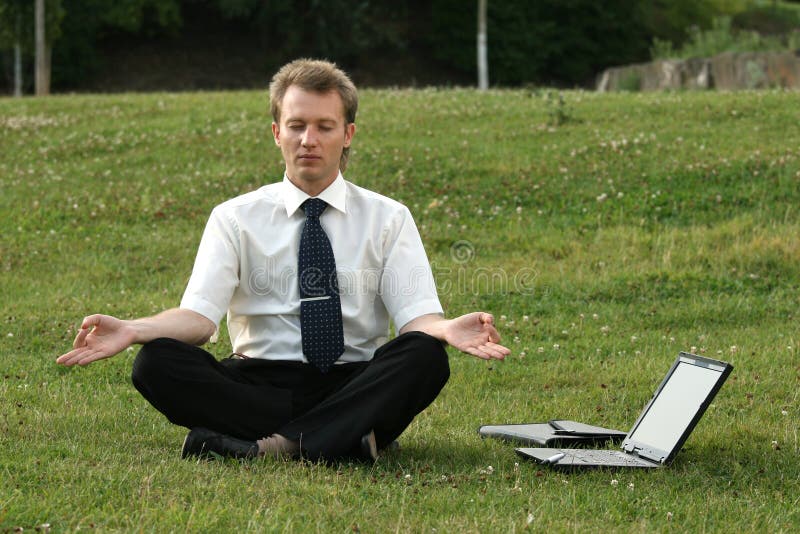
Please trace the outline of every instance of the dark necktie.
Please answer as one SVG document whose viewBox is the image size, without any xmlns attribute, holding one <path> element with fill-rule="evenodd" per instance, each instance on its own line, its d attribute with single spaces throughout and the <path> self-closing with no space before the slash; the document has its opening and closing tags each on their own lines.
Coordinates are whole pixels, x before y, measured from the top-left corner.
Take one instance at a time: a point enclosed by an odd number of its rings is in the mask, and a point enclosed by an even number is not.
<svg viewBox="0 0 800 534">
<path fill-rule="evenodd" d="M 301 332 L 303 353 L 309 362 L 315 365 L 325 374 L 344 351 L 344 343 L 341 308 L 334 256 L 330 242 L 318 218 L 327 206 L 325 201 L 311 197 L 303 203 L 302 207 L 306 215 L 306 221 L 301 235 L 298 262 L 298 273 L 301 308 Z"/>
</svg>

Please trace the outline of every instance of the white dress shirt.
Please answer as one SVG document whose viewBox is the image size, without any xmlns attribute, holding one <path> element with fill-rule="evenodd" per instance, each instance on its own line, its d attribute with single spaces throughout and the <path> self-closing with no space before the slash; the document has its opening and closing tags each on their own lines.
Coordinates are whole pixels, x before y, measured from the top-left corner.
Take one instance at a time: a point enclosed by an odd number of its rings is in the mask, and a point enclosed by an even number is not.
<svg viewBox="0 0 800 534">
<path fill-rule="evenodd" d="M 234 351 L 255 358 L 304 361 L 301 346 L 299 291 L 297 273 L 298 248 L 305 215 L 300 206 L 309 196 L 285 178 L 282 182 L 268 185 L 218 205 L 212 212 L 201 240 L 192 274 L 180 305 L 203 315 L 218 325 L 227 311 L 228 328 Z M 374 351 L 388 340 L 390 317 L 398 329 L 421 315 L 442 312 L 430 266 L 417 229 L 409 210 L 398 202 L 350 183 L 339 174 L 336 180 L 317 197 L 330 204 L 319 219 L 331 242 L 336 262 L 343 319 L 345 350 L 339 362 L 367 361 L 372 358 Z"/>
</svg>

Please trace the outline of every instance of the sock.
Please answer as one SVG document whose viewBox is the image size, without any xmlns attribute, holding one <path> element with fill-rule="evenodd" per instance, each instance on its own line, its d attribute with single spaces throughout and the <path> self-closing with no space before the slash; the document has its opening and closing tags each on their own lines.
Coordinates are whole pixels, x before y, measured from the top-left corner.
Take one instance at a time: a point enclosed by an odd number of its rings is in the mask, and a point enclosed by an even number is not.
<svg viewBox="0 0 800 534">
<path fill-rule="evenodd" d="M 300 455 L 300 447 L 298 442 L 292 441 L 279 434 L 273 434 L 257 441 L 260 456 L 269 455 L 278 458 L 285 456 L 295 457 Z"/>
</svg>

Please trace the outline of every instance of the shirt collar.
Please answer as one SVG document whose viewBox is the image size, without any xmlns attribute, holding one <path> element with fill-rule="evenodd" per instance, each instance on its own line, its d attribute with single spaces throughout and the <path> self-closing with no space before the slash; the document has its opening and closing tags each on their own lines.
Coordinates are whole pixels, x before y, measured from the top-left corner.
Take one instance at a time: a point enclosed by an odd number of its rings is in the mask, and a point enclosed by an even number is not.
<svg viewBox="0 0 800 534">
<path fill-rule="evenodd" d="M 346 184 L 341 172 L 340 172 L 335 180 L 324 190 L 316 197 L 324 201 L 329 205 L 341 212 L 346 214 Z M 283 199 L 287 213 L 290 218 L 294 213 L 310 196 L 295 186 L 284 173 L 283 186 Z"/>
</svg>

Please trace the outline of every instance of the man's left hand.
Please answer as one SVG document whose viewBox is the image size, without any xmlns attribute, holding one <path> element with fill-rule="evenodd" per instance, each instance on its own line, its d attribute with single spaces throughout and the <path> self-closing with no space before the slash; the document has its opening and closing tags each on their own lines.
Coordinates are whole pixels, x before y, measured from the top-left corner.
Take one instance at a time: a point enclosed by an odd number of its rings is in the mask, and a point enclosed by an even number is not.
<svg viewBox="0 0 800 534">
<path fill-rule="evenodd" d="M 511 351 L 506 347 L 499 344 L 500 336 L 494 325 L 494 320 L 491 314 L 483 312 L 474 312 L 449 320 L 445 326 L 444 332 L 445 341 L 461 351 L 483 359 L 504 359 Z"/>
<path fill-rule="evenodd" d="M 483 312 L 474 312 L 449 320 L 435 314 L 426 315 L 416 318 L 401 328 L 400 333 L 417 330 L 424 332 L 453 346 L 461 351 L 475 356 L 482 359 L 504 359 L 511 351 L 506 347 L 499 344 L 500 336 L 494 325 L 494 320 L 491 314 Z"/>
</svg>

